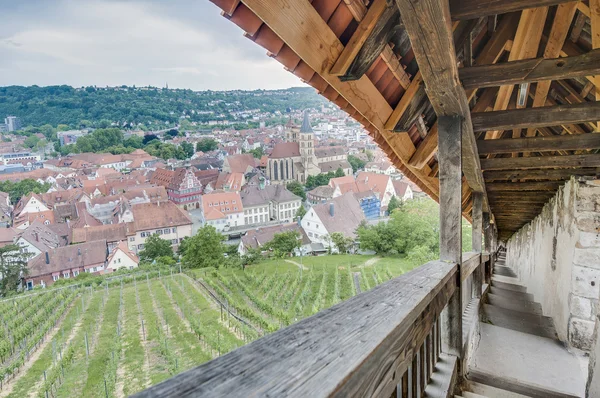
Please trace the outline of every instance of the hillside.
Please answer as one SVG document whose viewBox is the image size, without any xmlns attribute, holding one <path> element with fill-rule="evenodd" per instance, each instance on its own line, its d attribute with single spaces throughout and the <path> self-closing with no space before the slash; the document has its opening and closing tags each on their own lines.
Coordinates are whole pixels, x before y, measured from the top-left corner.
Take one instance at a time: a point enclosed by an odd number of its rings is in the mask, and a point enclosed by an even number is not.
<svg viewBox="0 0 600 398">
<path fill-rule="evenodd" d="M 251 117 L 249 113 L 243 111 L 258 110 L 262 113 L 285 113 L 287 109 L 300 109 L 319 106 L 326 101 L 312 88 L 293 88 L 281 90 L 229 91 L 206 91 L 196 92 L 191 90 L 171 89 L 164 89 L 152 87 L 119 87 L 105 88 L 95 87 L 75 88 L 68 86 L 31 87 L 16 86 L 0 87 L 0 120 L 10 114 L 21 118 L 24 126 L 33 126 L 66 124 L 74 127 L 80 125 L 82 121 L 97 122 L 104 119 L 113 122 L 151 125 L 158 123 L 176 123 L 181 116 L 189 116 L 188 121 L 203 123 L 214 120 L 242 121 Z"/>
</svg>

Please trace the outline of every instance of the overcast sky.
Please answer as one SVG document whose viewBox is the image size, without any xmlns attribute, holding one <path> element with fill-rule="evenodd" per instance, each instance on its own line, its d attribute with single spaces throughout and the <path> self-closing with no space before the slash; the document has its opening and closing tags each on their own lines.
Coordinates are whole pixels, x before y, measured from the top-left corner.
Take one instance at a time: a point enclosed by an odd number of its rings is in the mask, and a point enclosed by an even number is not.
<svg viewBox="0 0 600 398">
<path fill-rule="evenodd" d="M 170 88 L 187 88 L 195 90 L 266 89 L 284 88 L 303 85 L 299 79 L 283 69 L 281 64 L 266 56 L 266 50 L 243 37 L 243 30 L 219 15 L 221 10 L 207 0 L 0 0 L 0 86 L 15 85 L 51 85 L 68 84 L 76 87 L 92 85 L 102 86 L 131 85 L 142 86 L 149 85 L 163 87 L 167 82 Z"/>
</svg>

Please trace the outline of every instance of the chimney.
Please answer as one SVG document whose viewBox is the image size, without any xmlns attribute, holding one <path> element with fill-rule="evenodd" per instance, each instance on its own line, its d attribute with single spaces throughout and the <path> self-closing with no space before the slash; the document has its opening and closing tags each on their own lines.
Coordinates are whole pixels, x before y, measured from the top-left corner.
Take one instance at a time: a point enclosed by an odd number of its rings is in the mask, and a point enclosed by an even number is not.
<svg viewBox="0 0 600 398">
<path fill-rule="evenodd" d="M 334 217 L 334 203 L 330 203 L 329 210 L 330 216 L 333 217 Z"/>
<path fill-rule="evenodd" d="M 78 248 L 78 256 L 81 256 L 81 248 Z"/>
<path fill-rule="evenodd" d="M 33 233 L 35 234 L 34 235 L 36 242 L 39 242 L 39 235 L 37 231 Z"/>
<path fill-rule="evenodd" d="M 45 253 L 45 258 L 46 264 L 49 264 L 49 254 L 47 250 Z"/>
</svg>

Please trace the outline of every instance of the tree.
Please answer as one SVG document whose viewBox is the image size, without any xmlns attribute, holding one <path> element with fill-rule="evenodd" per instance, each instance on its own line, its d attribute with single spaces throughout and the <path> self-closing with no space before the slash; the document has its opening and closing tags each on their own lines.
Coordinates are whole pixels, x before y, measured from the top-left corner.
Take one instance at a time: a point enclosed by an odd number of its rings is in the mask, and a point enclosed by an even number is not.
<svg viewBox="0 0 600 398">
<path fill-rule="evenodd" d="M 295 215 L 296 220 L 298 218 L 302 219 L 305 215 L 307 212 L 303 205 L 301 205 L 298 209 Z"/>
<path fill-rule="evenodd" d="M 400 201 L 394 194 L 390 200 L 388 206 L 388 213 L 391 215 L 393 212 L 395 210 L 402 207 L 403 203 L 401 199 Z"/>
<path fill-rule="evenodd" d="M 266 245 L 268 249 L 272 250 L 277 257 L 289 256 L 296 249 L 301 246 L 300 232 L 294 230 L 292 231 L 288 231 L 275 234 L 272 240 Z"/>
<path fill-rule="evenodd" d="M 8 181 L 8 180 L 0 182 L 0 191 L 8 193 L 10 197 L 12 204 L 16 204 L 23 196 L 27 195 L 32 192 L 38 194 L 47 192 L 51 185 L 47 183 L 42 184 L 32 179 L 24 179 L 24 180 L 17 182 Z"/>
<path fill-rule="evenodd" d="M 212 225 L 207 225 L 199 229 L 196 235 L 188 239 L 185 245 L 185 253 L 183 257 L 183 263 L 186 268 L 196 268 L 213 267 L 218 268 L 224 261 L 224 249 L 223 242 L 224 238 Z"/>
<path fill-rule="evenodd" d="M 185 154 L 186 158 L 189 158 L 193 156 L 195 152 L 194 151 L 194 146 L 188 142 L 186 141 L 185 141 L 181 143 L 181 148 Z"/>
<path fill-rule="evenodd" d="M 213 139 L 207 138 L 205 138 L 197 142 L 196 147 L 196 151 L 201 152 L 209 152 L 218 149 L 218 142 Z"/>
<path fill-rule="evenodd" d="M 348 161 L 352 167 L 354 173 L 364 168 L 366 164 L 363 160 L 353 155 L 349 155 L 347 159 Z"/>
<path fill-rule="evenodd" d="M 27 274 L 27 259 L 24 254 L 21 253 L 19 246 L 12 244 L 0 248 L 0 274 L 2 275 L 2 279 L 0 279 L 0 293 L 5 296 L 17 291 L 21 283 L 21 278 Z"/>
<path fill-rule="evenodd" d="M 306 195 L 304 187 L 300 182 L 296 181 L 290 181 L 286 186 L 286 188 L 294 194 L 302 198 L 303 202 L 304 201 L 306 200 Z"/>
<path fill-rule="evenodd" d="M 247 152 L 252 154 L 254 158 L 260 159 L 264 155 L 264 151 L 262 147 L 258 147 Z"/>
<path fill-rule="evenodd" d="M 366 154 L 369 161 L 369 162 L 373 161 L 374 157 L 373 153 L 369 150 L 365 150 L 365 154 Z"/>
<path fill-rule="evenodd" d="M 24 141 L 23 145 L 28 148 L 32 149 L 37 146 L 37 145 L 40 140 L 40 138 L 35 135 L 31 135 Z"/>
<path fill-rule="evenodd" d="M 173 250 L 170 242 L 166 240 L 161 238 L 158 234 L 154 234 L 147 238 L 144 244 L 144 248 L 139 254 L 141 260 L 148 261 L 152 261 L 160 257 L 173 257 Z"/>
<path fill-rule="evenodd" d="M 335 177 L 339 178 L 340 177 L 344 177 L 345 175 L 345 174 L 342 168 L 340 167 L 336 170 L 335 175 Z"/>
<path fill-rule="evenodd" d="M 339 254 L 344 254 L 350 251 L 354 242 L 353 239 L 345 236 L 340 232 L 333 232 L 330 236 L 331 240 L 338 250 Z"/>
</svg>

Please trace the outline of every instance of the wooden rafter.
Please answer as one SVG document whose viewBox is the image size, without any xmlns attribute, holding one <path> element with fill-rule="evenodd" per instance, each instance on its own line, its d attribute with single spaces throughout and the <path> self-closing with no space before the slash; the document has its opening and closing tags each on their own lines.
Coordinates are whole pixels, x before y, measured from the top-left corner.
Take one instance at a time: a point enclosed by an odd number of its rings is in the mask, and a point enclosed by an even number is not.
<svg viewBox="0 0 600 398">
<path fill-rule="evenodd" d="M 600 168 L 580 168 L 578 169 L 560 169 L 550 170 L 546 169 L 542 170 L 509 170 L 487 171 L 484 172 L 484 178 L 486 181 L 500 181 L 523 180 L 565 180 L 569 179 L 573 176 L 586 176 L 595 177 L 600 176 Z"/>
<path fill-rule="evenodd" d="M 490 65 L 483 65 L 463 68 L 459 69 L 460 77 L 465 89 L 471 89 L 496 86 L 562 79 L 600 74 L 600 48 L 581 55 L 572 57 L 548 59 L 542 58 L 515 61 Z M 537 85 L 535 98 L 539 98 L 538 93 L 541 85 Z M 547 95 L 542 95 L 544 102 Z"/>
<path fill-rule="evenodd" d="M 600 167 L 600 154 L 589 154 L 585 155 L 556 156 L 542 157 L 503 158 L 482 159 L 481 163 L 484 170 L 509 170 L 530 169 L 575 168 Z"/>
<path fill-rule="evenodd" d="M 579 135 L 560 135 L 520 138 L 489 140 L 481 140 L 477 142 L 480 155 L 505 153 L 524 152 L 536 152 L 565 150 L 596 149 L 600 148 L 600 134 L 583 134 Z"/>
<path fill-rule="evenodd" d="M 407 32 L 413 45 L 413 51 L 420 67 L 420 71 L 426 84 L 426 90 L 434 110 L 438 116 L 461 116 L 463 122 L 462 135 L 463 171 L 470 187 L 477 192 L 485 192 L 485 186 L 481 172 L 478 155 L 470 119 L 470 112 L 467 97 L 458 80 L 458 72 L 450 18 L 448 1 L 440 0 L 419 1 L 415 0 L 395 0 L 399 9 Z M 487 198 L 484 206 L 487 210 Z"/>
<path fill-rule="evenodd" d="M 600 102 L 585 102 L 580 104 L 568 105 L 560 105 L 547 107 L 533 108 L 477 113 L 472 113 L 473 131 L 496 131 L 511 130 L 517 128 L 532 128 L 572 124 L 600 120 Z"/>
<path fill-rule="evenodd" d="M 573 0 L 487 0 L 450 0 L 450 9 L 453 20 L 471 19 L 480 17 L 506 13 L 540 7 L 547 7 L 569 2 Z"/>
<path fill-rule="evenodd" d="M 600 0 L 590 0 L 589 5 L 592 42 L 592 48 L 596 49 L 600 48 Z M 600 87 L 600 76 L 596 75 L 594 78 L 594 82 L 597 88 Z M 596 101 L 600 101 L 600 92 L 596 91 Z M 597 124 L 597 131 L 599 130 L 600 124 Z"/>
</svg>

